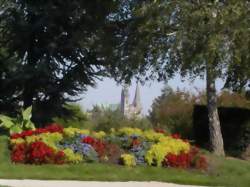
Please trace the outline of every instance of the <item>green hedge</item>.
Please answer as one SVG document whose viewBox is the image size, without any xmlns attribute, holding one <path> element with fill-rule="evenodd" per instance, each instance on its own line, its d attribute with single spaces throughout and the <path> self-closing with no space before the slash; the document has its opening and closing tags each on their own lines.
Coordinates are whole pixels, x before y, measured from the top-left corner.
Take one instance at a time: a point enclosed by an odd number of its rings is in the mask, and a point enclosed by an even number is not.
<svg viewBox="0 0 250 187">
<path fill-rule="evenodd" d="M 250 110 L 248 109 L 232 107 L 219 107 L 218 109 L 221 126 L 222 133 L 224 141 L 224 146 L 227 153 L 233 156 L 238 156 L 245 150 L 246 146 L 250 144 Z M 193 118 L 193 123 L 194 139 L 196 143 L 200 146 L 204 148 L 209 148 L 209 139 L 208 116 L 208 112 L 206 106 L 197 105 L 194 107 Z"/>
</svg>

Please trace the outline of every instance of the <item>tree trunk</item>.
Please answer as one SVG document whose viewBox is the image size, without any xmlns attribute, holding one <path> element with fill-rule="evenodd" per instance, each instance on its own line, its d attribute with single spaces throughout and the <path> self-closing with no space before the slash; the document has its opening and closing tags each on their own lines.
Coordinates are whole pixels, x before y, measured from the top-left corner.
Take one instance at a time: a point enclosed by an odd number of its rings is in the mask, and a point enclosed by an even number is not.
<svg viewBox="0 0 250 187">
<path fill-rule="evenodd" d="M 211 148 L 214 154 L 221 156 L 225 156 L 224 147 L 223 139 L 221 131 L 220 123 L 217 106 L 217 98 L 215 84 L 216 77 L 214 71 L 213 67 L 211 65 L 207 64 L 207 106 L 208 110 L 209 126 L 210 136 Z"/>
</svg>

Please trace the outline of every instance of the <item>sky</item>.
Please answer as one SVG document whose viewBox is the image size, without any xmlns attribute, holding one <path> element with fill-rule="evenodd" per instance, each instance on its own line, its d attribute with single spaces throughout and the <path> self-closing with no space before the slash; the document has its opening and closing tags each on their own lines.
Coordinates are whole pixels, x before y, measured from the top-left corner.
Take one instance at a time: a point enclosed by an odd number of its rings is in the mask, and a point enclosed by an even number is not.
<svg viewBox="0 0 250 187">
<path fill-rule="evenodd" d="M 92 109 L 92 106 L 97 104 L 100 105 L 119 104 L 121 95 L 122 85 L 117 85 L 115 81 L 111 79 L 106 78 L 102 81 L 98 81 L 96 87 L 94 88 L 89 87 L 87 92 L 81 95 L 82 100 L 78 102 L 84 110 Z M 154 99 L 161 95 L 161 91 L 165 84 L 162 82 L 151 81 L 144 84 L 145 85 L 140 85 L 141 101 L 143 108 L 143 114 L 146 115 L 150 109 Z M 200 90 L 204 90 L 206 86 L 204 80 L 198 79 L 193 82 L 187 80 L 183 81 L 179 76 L 177 76 L 168 82 L 168 85 L 172 87 L 175 91 L 177 88 L 184 89 L 190 91 L 195 92 L 196 89 Z M 130 97 L 130 103 L 132 103 L 134 97 L 136 86 L 136 82 L 132 80 L 132 84 L 129 89 Z M 216 84 L 217 90 L 220 90 L 222 87 L 222 81 L 218 80 Z"/>
</svg>

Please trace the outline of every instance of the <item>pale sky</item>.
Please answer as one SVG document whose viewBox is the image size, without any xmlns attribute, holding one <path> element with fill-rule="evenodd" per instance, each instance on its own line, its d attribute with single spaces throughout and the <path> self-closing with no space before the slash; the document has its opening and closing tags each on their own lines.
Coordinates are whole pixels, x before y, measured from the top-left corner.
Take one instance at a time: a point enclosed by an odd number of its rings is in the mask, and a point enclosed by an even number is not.
<svg viewBox="0 0 250 187">
<path fill-rule="evenodd" d="M 100 105 L 119 104 L 120 102 L 121 93 L 122 87 L 116 84 L 116 82 L 111 79 L 106 78 L 102 81 L 97 82 L 96 88 L 89 88 L 87 92 L 81 96 L 83 98 L 79 103 L 84 110 L 93 108 L 91 107 L 96 104 Z M 143 114 L 147 114 L 151 106 L 154 99 L 160 95 L 161 95 L 161 91 L 164 86 L 164 82 L 158 82 L 148 82 L 144 85 L 140 85 L 141 101 L 143 108 Z M 200 91 L 201 90 L 205 89 L 205 80 L 198 80 L 191 82 L 187 80 L 183 82 L 178 76 L 168 82 L 168 85 L 174 89 L 178 88 L 194 92 L 197 87 Z M 131 87 L 129 88 L 130 98 L 130 102 L 132 102 L 134 97 L 135 91 L 136 83 L 137 82 L 133 81 Z M 222 81 L 218 81 L 216 86 L 218 91 L 222 88 Z"/>
</svg>

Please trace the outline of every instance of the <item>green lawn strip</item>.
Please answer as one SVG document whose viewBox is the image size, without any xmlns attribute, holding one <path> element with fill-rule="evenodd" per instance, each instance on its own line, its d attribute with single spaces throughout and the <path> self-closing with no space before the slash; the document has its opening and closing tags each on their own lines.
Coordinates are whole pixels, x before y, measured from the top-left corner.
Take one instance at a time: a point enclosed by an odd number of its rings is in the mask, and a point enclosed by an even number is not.
<svg viewBox="0 0 250 187">
<path fill-rule="evenodd" d="M 211 161 L 212 165 L 207 172 L 191 171 L 177 169 L 142 166 L 138 166 L 134 168 L 128 168 L 123 166 L 94 163 L 73 165 L 41 165 L 43 166 L 12 164 L 10 161 L 7 141 L 7 137 L 2 136 L 0 139 L 0 178 L 5 179 L 36 179 L 59 180 L 72 180 L 95 181 L 155 181 L 170 182 L 184 184 L 219 186 L 249 187 L 250 181 L 250 164 L 249 162 L 233 159 L 228 159 L 215 157 L 209 154 L 208 155 Z"/>
</svg>

